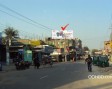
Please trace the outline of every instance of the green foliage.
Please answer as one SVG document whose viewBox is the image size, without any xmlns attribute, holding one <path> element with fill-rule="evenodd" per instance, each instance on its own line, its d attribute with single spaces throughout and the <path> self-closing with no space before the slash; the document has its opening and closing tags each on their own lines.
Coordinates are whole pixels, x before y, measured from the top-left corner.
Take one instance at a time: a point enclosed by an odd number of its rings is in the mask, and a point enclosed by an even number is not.
<svg viewBox="0 0 112 89">
<path fill-rule="evenodd" d="M 98 52 L 98 49 L 92 49 L 92 50 L 91 54 L 94 55 L 95 55 L 95 52 Z"/>
<path fill-rule="evenodd" d="M 5 45 L 6 45 L 6 38 L 4 37 L 2 37 L 2 44 Z"/>
<path fill-rule="evenodd" d="M 49 46 L 56 47 L 55 45 L 51 44 L 49 44 Z"/>
<path fill-rule="evenodd" d="M 4 33 L 6 34 L 6 38 L 12 39 L 13 37 L 17 37 L 18 35 L 18 31 L 17 30 L 13 30 L 15 29 L 11 27 L 6 27 L 8 28 L 4 29 Z"/>
<path fill-rule="evenodd" d="M 89 51 L 89 49 L 86 45 L 84 48 L 83 46 L 83 51 Z"/>
<path fill-rule="evenodd" d="M 11 27 L 6 27 L 8 28 L 4 29 L 4 34 L 5 32 L 6 37 L 2 40 L 4 44 L 8 45 L 7 46 L 11 45 L 11 43 L 12 39 L 18 37 L 18 31 Z"/>
</svg>

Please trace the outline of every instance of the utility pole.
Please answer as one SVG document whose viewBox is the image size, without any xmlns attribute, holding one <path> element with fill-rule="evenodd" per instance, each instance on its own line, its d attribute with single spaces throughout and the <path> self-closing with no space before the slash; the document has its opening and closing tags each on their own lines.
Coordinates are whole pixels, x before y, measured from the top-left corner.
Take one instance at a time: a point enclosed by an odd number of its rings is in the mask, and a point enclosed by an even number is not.
<svg viewBox="0 0 112 89">
<path fill-rule="evenodd" d="M 111 25 L 109 29 L 111 30 L 110 37 L 110 44 L 112 40 L 112 22 Z M 111 21 L 112 19 L 112 14 L 111 16 Z"/>
<path fill-rule="evenodd" d="M 112 39 L 112 24 L 111 24 L 110 28 L 109 28 L 111 32 L 110 33 L 110 42 Z"/>
<path fill-rule="evenodd" d="M 7 39 L 6 42 L 6 62 L 8 66 L 9 64 L 9 39 Z"/>
</svg>

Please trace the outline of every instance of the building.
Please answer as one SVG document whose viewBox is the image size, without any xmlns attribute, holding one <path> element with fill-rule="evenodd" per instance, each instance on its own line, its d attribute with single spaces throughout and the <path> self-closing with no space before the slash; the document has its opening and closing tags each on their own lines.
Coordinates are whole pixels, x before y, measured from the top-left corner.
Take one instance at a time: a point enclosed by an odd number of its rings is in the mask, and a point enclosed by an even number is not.
<svg viewBox="0 0 112 89">
<path fill-rule="evenodd" d="M 73 49 L 75 49 L 75 39 L 56 39 L 48 38 L 45 40 L 46 44 L 51 45 L 58 49 L 58 52 L 60 48 L 60 52 L 62 52 L 66 53 Z"/>
<path fill-rule="evenodd" d="M 112 51 L 112 42 L 110 41 L 104 41 L 104 47 L 103 54 L 106 54 L 107 55 L 111 53 Z"/>
<path fill-rule="evenodd" d="M 47 38 L 45 42 L 47 43 L 45 44 L 53 45 L 55 48 L 55 52 L 56 50 L 58 54 L 56 55 L 66 55 L 70 54 L 72 57 L 71 58 L 74 56 L 78 56 L 76 57 L 80 59 L 80 57 L 82 54 L 82 41 L 81 40 L 77 38 L 73 39 L 57 39 Z"/>
<path fill-rule="evenodd" d="M 6 45 L 3 45 L 2 42 L 2 32 L 0 32 L 0 62 L 6 62 Z"/>
</svg>

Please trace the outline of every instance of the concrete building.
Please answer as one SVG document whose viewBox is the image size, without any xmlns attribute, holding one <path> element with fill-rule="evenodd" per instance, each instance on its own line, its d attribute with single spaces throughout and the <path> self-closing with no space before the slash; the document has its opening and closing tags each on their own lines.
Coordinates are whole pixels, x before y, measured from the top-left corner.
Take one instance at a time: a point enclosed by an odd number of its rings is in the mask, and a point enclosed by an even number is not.
<svg viewBox="0 0 112 89">
<path fill-rule="evenodd" d="M 51 45 L 52 45 L 56 48 L 58 53 L 60 53 L 65 54 L 63 55 L 70 54 L 71 52 L 75 52 L 76 54 L 76 56 L 80 56 L 82 53 L 82 41 L 81 40 L 77 38 L 73 39 L 56 39 L 48 38 L 45 40 L 46 44 Z M 74 55 L 75 55 L 75 54 L 74 53 Z"/>
</svg>

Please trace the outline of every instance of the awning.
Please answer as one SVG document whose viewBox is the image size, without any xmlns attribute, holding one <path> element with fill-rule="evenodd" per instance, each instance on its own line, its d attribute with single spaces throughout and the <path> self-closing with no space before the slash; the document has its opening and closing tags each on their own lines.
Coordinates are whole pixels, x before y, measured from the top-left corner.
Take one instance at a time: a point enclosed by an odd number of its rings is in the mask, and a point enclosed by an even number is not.
<svg viewBox="0 0 112 89">
<path fill-rule="evenodd" d="M 62 53 L 54 52 L 53 53 L 49 54 L 53 56 L 54 55 L 60 55 Z"/>
</svg>

